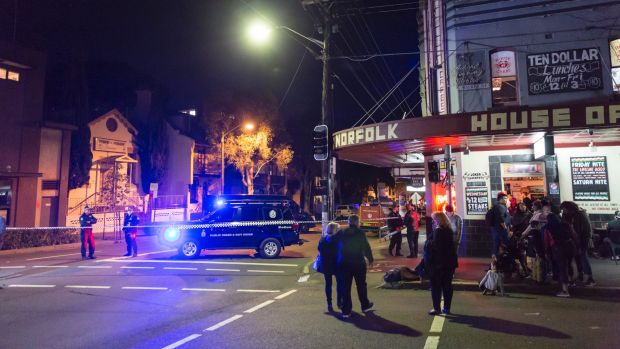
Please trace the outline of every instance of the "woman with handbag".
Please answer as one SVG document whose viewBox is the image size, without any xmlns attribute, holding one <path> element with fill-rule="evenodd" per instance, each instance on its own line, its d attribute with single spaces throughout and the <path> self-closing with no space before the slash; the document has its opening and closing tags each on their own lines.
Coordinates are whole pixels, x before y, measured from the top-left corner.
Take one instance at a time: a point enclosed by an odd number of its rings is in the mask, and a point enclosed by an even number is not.
<svg viewBox="0 0 620 349">
<path fill-rule="evenodd" d="M 333 312 L 334 310 L 332 304 L 332 291 L 333 279 L 335 276 L 338 283 L 337 272 L 339 239 L 338 241 L 339 224 L 334 222 L 330 222 L 324 232 L 319 242 L 318 247 L 319 254 L 316 259 L 315 264 L 315 270 L 318 272 L 323 273 L 325 282 L 325 292 L 327 303 L 327 312 Z M 337 305 L 339 309 L 342 307 L 342 297 L 338 291 L 338 287 L 336 287 L 337 293 Z"/>
</svg>

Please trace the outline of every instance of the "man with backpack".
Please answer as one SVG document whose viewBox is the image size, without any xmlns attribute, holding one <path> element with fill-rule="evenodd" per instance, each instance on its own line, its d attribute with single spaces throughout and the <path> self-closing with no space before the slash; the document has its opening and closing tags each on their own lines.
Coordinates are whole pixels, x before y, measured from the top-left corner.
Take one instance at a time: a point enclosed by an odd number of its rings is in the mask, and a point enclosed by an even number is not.
<svg viewBox="0 0 620 349">
<path fill-rule="evenodd" d="M 508 246 L 510 243 L 509 239 L 510 217 L 507 206 L 508 199 L 506 193 L 500 192 L 497 196 L 497 204 L 495 205 L 486 213 L 485 218 L 486 223 L 490 228 L 493 240 L 493 248 L 492 255 L 497 256 L 501 244 Z"/>
</svg>

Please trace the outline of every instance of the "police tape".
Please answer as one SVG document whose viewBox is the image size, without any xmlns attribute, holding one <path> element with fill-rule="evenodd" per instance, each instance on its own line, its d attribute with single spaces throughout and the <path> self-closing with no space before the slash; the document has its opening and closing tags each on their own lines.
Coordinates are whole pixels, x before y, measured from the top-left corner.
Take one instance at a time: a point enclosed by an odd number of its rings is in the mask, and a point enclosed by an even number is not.
<svg viewBox="0 0 620 349">
<path fill-rule="evenodd" d="M 342 223 L 347 223 L 347 220 L 338 220 L 325 222 L 318 220 L 301 221 L 291 220 L 275 220 L 273 221 L 241 221 L 217 223 L 205 223 L 187 224 L 182 222 L 178 223 L 172 222 L 165 222 L 169 224 L 156 224 L 129 226 L 111 225 L 95 225 L 88 227 L 65 226 L 47 227 L 7 227 L 5 231 L 43 230 L 78 230 L 91 228 L 100 229 L 104 229 L 108 228 L 113 229 L 162 229 L 175 228 L 180 230 L 197 229 L 222 228 L 250 227 L 255 226 L 286 225 L 299 224 L 297 225 L 318 224 L 327 224 L 331 222 Z M 362 222 L 380 222 L 401 218 L 399 217 L 388 217 L 382 218 L 363 219 Z"/>
</svg>

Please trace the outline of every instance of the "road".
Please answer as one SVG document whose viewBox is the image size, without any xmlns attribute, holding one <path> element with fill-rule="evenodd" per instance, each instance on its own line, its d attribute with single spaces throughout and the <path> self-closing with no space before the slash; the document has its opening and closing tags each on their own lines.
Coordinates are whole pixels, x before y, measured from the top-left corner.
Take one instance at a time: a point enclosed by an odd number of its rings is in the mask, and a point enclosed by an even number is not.
<svg viewBox="0 0 620 349">
<path fill-rule="evenodd" d="M 314 259 L 318 234 L 304 235 L 310 242 L 303 246 L 287 248 L 280 259 L 266 260 L 255 257 L 253 250 L 203 252 L 201 259 L 188 261 L 177 259 L 174 253 L 151 237 L 141 237 L 139 241 L 142 254 L 136 258 L 123 258 L 124 244 L 103 243 L 97 250 L 98 260 L 81 261 L 79 251 L 67 250 L 0 256 L 0 348 L 323 348 L 522 348 L 534 345 L 547 348 L 620 348 L 620 337 L 617 327 L 620 304 L 616 301 L 596 299 L 560 299 L 548 296 L 513 294 L 509 297 L 488 297 L 475 292 L 456 292 L 453 307 L 454 316 L 432 318 L 425 313 L 430 307 L 430 294 L 426 288 L 390 290 L 378 288 L 383 273 L 379 270 L 369 273 L 369 294 L 376 310 L 362 315 L 358 303 L 354 301 L 354 316 L 345 322 L 325 311 L 321 274 L 309 272 L 308 267 Z M 385 243 L 373 240 L 372 244 L 380 264 Z"/>
</svg>

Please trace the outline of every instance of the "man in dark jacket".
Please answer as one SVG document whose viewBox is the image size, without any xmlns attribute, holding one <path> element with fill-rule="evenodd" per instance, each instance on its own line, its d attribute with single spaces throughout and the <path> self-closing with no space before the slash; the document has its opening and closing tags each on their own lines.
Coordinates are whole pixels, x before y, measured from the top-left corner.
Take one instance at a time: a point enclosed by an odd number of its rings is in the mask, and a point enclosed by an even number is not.
<svg viewBox="0 0 620 349">
<path fill-rule="evenodd" d="M 388 217 L 387 225 L 388 225 L 390 237 L 389 252 L 390 255 L 402 256 L 401 252 L 402 240 L 402 235 L 401 230 L 403 227 L 403 220 L 398 211 L 400 206 L 394 204 L 390 213 Z"/>
<path fill-rule="evenodd" d="M 86 206 L 82 215 L 80 216 L 79 221 L 81 229 L 80 231 L 81 251 L 82 259 L 95 259 L 94 253 L 95 251 L 95 245 L 94 238 L 92 230 L 92 225 L 97 223 L 97 219 L 93 216 L 91 210 L 89 206 Z M 86 244 L 88 244 L 88 258 L 86 255 Z"/>
<path fill-rule="evenodd" d="M 127 253 L 123 256 L 130 256 L 137 257 L 137 245 L 136 240 L 137 232 L 137 228 L 135 228 L 139 223 L 139 218 L 134 212 L 132 207 L 129 207 L 124 217 L 123 230 L 125 234 L 125 238 L 127 246 Z M 133 255 L 131 254 L 133 249 Z"/>
<path fill-rule="evenodd" d="M 340 276 L 338 284 L 343 301 L 342 314 L 342 318 L 346 318 L 350 317 L 352 309 L 352 304 L 351 291 L 353 279 L 355 279 L 358 297 L 360 301 L 363 313 L 371 310 L 374 304 L 368 300 L 367 294 L 366 275 L 366 258 L 370 267 L 374 261 L 371 249 L 365 234 L 359 227 L 359 218 L 356 214 L 349 217 L 349 227 L 339 233 L 340 239 L 338 253 L 338 272 Z"/>
</svg>

